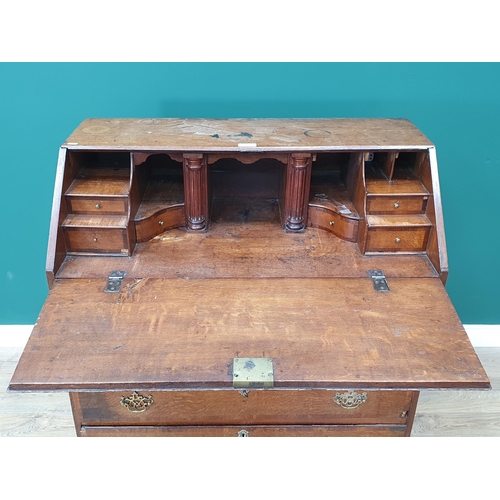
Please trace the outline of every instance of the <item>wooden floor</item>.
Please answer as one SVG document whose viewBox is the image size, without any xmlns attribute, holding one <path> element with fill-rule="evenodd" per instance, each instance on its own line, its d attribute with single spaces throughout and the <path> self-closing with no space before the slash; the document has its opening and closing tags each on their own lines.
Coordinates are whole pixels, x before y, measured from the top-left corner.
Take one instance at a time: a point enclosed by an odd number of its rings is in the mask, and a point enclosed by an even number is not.
<svg viewBox="0 0 500 500">
<path fill-rule="evenodd" d="M 464 437 L 468 436 L 485 437 L 500 436 L 500 348 L 477 348 L 476 350 L 491 381 L 492 391 L 427 391 L 421 393 L 414 424 L 412 436 L 449 436 Z M 22 350 L 21 348 L 0 348 L 0 436 L 47 437 L 76 437 L 68 395 L 63 393 L 51 394 L 17 393 L 6 393 L 7 387 Z"/>
</svg>

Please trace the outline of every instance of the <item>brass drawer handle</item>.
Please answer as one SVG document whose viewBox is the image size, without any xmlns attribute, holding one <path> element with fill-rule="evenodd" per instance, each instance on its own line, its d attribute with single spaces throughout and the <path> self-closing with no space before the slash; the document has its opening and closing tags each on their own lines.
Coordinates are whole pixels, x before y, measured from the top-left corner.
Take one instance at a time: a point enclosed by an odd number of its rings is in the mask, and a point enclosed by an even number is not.
<svg viewBox="0 0 500 500">
<path fill-rule="evenodd" d="M 98 202 L 95 206 L 95 207 L 98 211 L 101 207 L 101 206 Z"/>
<path fill-rule="evenodd" d="M 398 204 L 400 203 L 395 202 L 394 204 L 394 208 L 397 209 L 398 209 L 400 205 Z"/>
<path fill-rule="evenodd" d="M 352 409 L 356 408 L 366 401 L 367 397 L 366 393 L 359 394 L 354 391 L 349 391 L 343 394 L 337 393 L 333 400 L 334 402 L 338 404 L 343 408 L 348 409 Z"/>
<path fill-rule="evenodd" d="M 130 411 L 135 412 L 142 412 L 146 410 L 150 406 L 153 404 L 153 398 L 150 394 L 148 397 L 140 395 L 134 391 L 130 396 L 121 398 L 120 404 L 126 408 Z"/>
<path fill-rule="evenodd" d="M 401 241 L 401 240 L 398 236 L 396 239 L 395 237 L 395 242 L 398 243 L 402 242 Z"/>
</svg>

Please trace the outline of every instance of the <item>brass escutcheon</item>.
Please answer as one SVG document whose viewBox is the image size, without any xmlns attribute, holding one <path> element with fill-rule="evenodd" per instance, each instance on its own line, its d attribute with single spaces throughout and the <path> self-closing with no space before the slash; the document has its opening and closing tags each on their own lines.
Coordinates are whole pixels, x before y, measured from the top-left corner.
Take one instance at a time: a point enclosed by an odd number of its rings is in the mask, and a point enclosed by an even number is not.
<svg viewBox="0 0 500 500">
<path fill-rule="evenodd" d="M 237 435 L 239 437 L 249 437 L 249 432 L 246 430 L 240 430 Z"/>
<path fill-rule="evenodd" d="M 366 393 L 359 394 L 354 391 L 349 391 L 343 394 L 337 393 L 333 400 L 343 408 L 352 409 L 356 408 L 367 400 L 367 396 Z"/>
<path fill-rule="evenodd" d="M 142 412 L 146 410 L 146 409 L 153 404 L 153 398 L 150 394 L 148 397 L 140 395 L 134 391 L 130 396 L 121 398 L 120 404 L 126 408 L 130 411 L 135 412 Z"/>
</svg>

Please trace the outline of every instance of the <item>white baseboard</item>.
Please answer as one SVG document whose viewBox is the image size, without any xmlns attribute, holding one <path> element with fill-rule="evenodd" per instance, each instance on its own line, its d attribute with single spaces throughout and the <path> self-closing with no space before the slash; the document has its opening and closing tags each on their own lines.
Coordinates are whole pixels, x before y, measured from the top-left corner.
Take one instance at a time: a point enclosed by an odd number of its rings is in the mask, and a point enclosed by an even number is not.
<svg viewBox="0 0 500 500">
<path fill-rule="evenodd" d="M 500 347 L 500 325 L 463 325 L 471 342 L 474 347 Z"/>
<path fill-rule="evenodd" d="M 0 325 L 0 347 L 24 347 L 30 335 L 34 325 Z"/>
<path fill-rule="evenodd" d="M 463 325 L 474 347 L 500 347 L 500 325 Z M 0 325 L 0 347 L 24 347 L 32 331 L 33 325 Z"/>
</svg>

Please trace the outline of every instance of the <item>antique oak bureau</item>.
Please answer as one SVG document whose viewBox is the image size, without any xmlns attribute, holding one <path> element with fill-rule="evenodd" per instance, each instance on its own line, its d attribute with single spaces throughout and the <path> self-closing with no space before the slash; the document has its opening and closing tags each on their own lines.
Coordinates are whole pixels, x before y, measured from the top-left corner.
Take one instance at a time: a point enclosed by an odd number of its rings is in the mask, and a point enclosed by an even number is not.
<svg viewBox="0 0 500 500">
<path fill-rule="evenodd" d="M 410 436 L 420 389 L 488 389 L 490 384 L 445 290 L 448 268 L 435 146 L 408 121 L 387 119 L 86 119 L 60 148 L 47 257 L 49 294 L 10 383 L 11 391 L 68 391 L 78 436 Z"/>
</svg>

